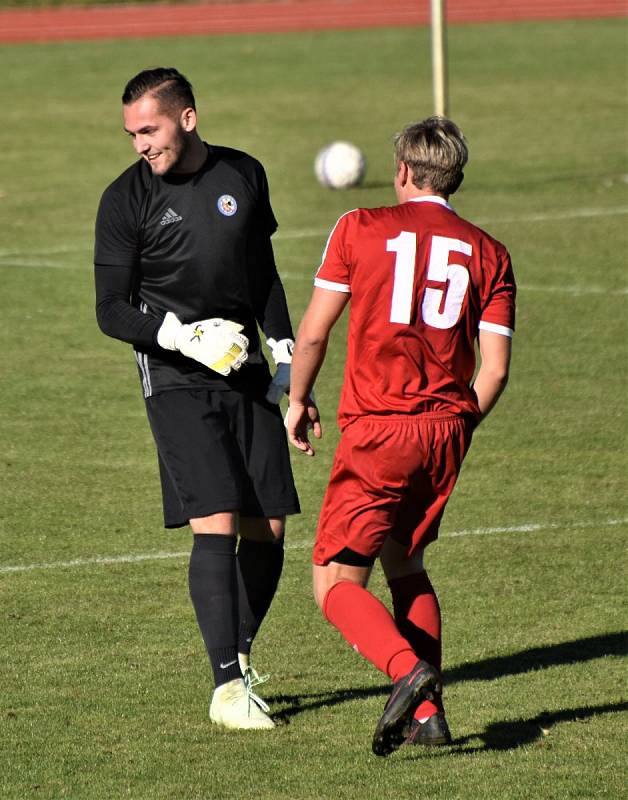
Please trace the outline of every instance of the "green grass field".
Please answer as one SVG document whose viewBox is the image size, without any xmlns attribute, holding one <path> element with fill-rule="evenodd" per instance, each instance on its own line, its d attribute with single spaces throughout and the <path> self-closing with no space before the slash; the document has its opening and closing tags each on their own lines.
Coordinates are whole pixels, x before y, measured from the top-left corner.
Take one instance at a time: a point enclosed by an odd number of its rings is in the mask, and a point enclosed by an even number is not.
<svg viewBox="0 0 628 800">
<path fill-rule="evenodd" d="M 397 800 L 403 797 L 472 800 L 626 798 L 625 598 L 627 511 L 627 308 L 625 22 L 610 20 L 454 27 L 450 31 L 451 114 L 470 140 L 471 162 L 454 206 L 509 245 L 520 285 L 518 322 L 511 382 L 505 397 L 477 436 L 427 564 L 444 608 L 446 703 L 456 746 L 432 752 L 407 748 L 382 761 L 370 754 L 370 738 L 388 691 L 388 681 L 351 651 L 315 611 L 309 584 L 311 539 L 337 436 L 334 419 L 343 368 L 343 325 L 339 326 L 317 389 L 327 431 L 315 459 L 293 458 L 304 513 L 290 523 L 285 575 L 254 652 L 258 667 L 273 674 L 264 693 L 282 724 L 271 734 L 228 734 L 211 728 L 206 710 L 212 681 L 187 594 L 186 567 L 189 532 L 163 532 L 156 466 L 131 349 L 100 334 L 94 320 L 91 261 L 93 220 L 101 191 L 134 157 L 123 129 L 118 98 L 127 79 L 144 66 L 173 63 L 193 79 L 205 139 L 249 150 L 266 164 L 280 229 L 274 246 L 296 323 L 306 304 L 327 231 L 345 209 L 393 203 L 391 135 L 405 123 L 432 113 L 428 30 L 387 30 L 2 47 L 0 51 L 4 123 L 0 129 L 1 175 L 2 441 L 0 797 L 91 800 L 204 798 Z M 350 192 L 332 193 L 316 185 L 311 167 L 318 147 L 343 137 L 361 146 L 370 163 L 365 185 Z M 371 586 L 385 592 L 379 571 Z"/>
</svg>

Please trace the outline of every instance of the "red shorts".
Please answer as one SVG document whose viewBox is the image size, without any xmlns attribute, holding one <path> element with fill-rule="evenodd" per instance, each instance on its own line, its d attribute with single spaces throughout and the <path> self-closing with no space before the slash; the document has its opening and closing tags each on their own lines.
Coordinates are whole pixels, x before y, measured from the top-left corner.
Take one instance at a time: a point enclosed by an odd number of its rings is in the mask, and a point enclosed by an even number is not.
<svg viewBox="0 0 628 800">
<path fill-rule="evenodd" d="M 409 417 L 360 417 L 346 427 L 341 435 L 319 519 L 313 553 L 313 563 L 324 566 L 345 547 L 367 557 L 377 557 L 387 536 L 408 546 L 408 556 L 425 547 L 437 538 L 439 524 L 471 441 L 474 422 L 458 415 L 435 413 Z"/>
</svg>

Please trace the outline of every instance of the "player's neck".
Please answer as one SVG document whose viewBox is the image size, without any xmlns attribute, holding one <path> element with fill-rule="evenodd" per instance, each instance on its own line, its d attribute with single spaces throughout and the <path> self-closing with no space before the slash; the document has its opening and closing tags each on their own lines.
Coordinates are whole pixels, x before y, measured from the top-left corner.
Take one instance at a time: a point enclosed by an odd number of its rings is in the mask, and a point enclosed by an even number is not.
<svg viewBox="0 0 628 800">
<path fill-rule="evenodd" d="M 403 199 L 400 198 L 400 202 L 406 202 L 417 198 L 430 197 L 439 197 L 448 202 L 449 196 L 435 191 L 430 187 L 419 189 L 412 184 L 405 187 L 402 193 Z"/>
<path fill-rule="evenodd" d="M 208 155 L 207 149 L 204 143 L 198 135 L 194 134 L 190 139 L 184 157 L 173 170 L 174 173 L 181 175 L 190 175 L 197 172 L 203 167 Z"/>
</svg>

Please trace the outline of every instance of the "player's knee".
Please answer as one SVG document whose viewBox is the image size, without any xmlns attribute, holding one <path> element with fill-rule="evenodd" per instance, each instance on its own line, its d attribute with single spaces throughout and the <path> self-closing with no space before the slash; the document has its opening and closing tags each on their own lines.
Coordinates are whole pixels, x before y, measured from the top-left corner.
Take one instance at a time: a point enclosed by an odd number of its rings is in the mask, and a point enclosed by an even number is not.
<svg viewBox="0 0 628 800">
<path fill-rule="evenodd" d="M 275 518 L 269 518 L 268 521 L 272 537 L 275 542 L 279 542 L 283 541 L 285 535 L 286 521 L 286 517 L 279 517 Z"/>
<path fill-rule="evenodd" d="M 324 603 L 327 592 L 327 589 L 323 589 L 314 585 L 313 587 L 313 591 L 315 602 L 319 610 L 323 612 Z"/>
<path fill-rule="evenodd" d="M 212 533 L 235 535 L 237 526 L 237 518 L 235 512 L 222 512 L 204 517 L 192 518 L 188 521 L 193 534 Z"/>
<path fill-rule="evenodd" d="M 380 562 L 386 577 L 388 581 L 403 577 L 407 575 L 422 573 L 425 569 L 423 561 L 423 550 L 417 551 L 410 556 L 408 555 L 406 547 L 396 542 L 390 536 L 386 541 L 380 553 Z"/>
<path fill-rule="evenodd" d="M 351 582 L 364 587 L 367 585 L 375 558 L 361 554 L 349 548 L 344 548 L 325 566 L 314 565 L 313 580 L 314 597 L 317 605 L 323 614 L 327 595 L 334 586 L 341 582 Z"/>
<path fill-rule="evenodd" d="M 242 537 L 254 541 L 281 543 L 283 541 L 285 533 L 285 517 L 264 518 L 240 517 L 239 531 Z"/>
</svg>

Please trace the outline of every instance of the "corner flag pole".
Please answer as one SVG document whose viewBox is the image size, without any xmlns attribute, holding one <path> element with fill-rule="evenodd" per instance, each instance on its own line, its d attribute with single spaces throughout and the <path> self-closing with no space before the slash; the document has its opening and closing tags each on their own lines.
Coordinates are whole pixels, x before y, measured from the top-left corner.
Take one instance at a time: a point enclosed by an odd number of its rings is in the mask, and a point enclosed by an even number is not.
<svg viewBox="0 0 628 800">
<path fill-rule="evenodd" d="M 446 0 L 431 0 L 431 23 L 432 57 L 433 89 L 435 114 L 442 116 L 447 116 L 448 110 L 447 63 L 446 30 Z"/>
</svg>

